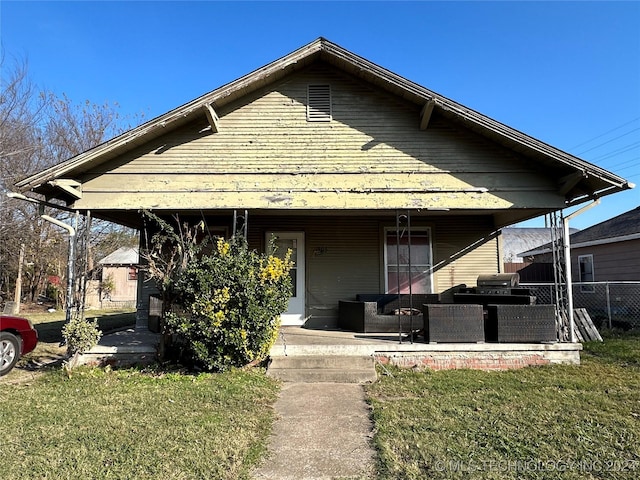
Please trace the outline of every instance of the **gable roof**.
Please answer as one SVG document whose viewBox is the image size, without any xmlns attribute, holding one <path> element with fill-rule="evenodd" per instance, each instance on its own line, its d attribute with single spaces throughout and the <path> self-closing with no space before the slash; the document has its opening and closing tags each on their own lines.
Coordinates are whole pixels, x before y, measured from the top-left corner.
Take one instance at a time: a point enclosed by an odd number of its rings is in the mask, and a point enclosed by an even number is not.
<svg viewBox="0 0 640 480">
<path fill-rule="evenodd" d="M 640 239 L 640 206 L 634 209 L 570 235 L 570 242 L 571 248 L 576 248 Z M 518 255 L 522 257 L 533 256 L 550 252 L 550 243 L 548 243 Z"/>
<path fill-rule="evenodd" d="M 181 126 L 199 116 L 210 115 L 210 109 L 216 109 L 305 67 L 319 60 L 326 62 L 353 76 L 413 103 L 427 107 L 437 113 L 489 139 L 541 163 L 561 168 L 565 175 L 560 181 L 566 198 L 567 206 L 578 204 L 590 199 L 632 188 L 633 184 L 614 174 L 533 138 L 402 77 L 355 54 L 323 38 L 318 39 L 271 63 L 97 146 L 65 161 L 28 177 L 17 183 L 16 188 L 23 192 L 30 190 L 67 200 L 72 201 L 59 185 L 55 185 L 55 180 L 83 173 L 89 169 L 118 156 L 157 137 Z"/>
<path fill-rule="evenodd" d="M 517 263 L 522 261 L 520 253 L 526 250 L 534 249 L 551 241 L 551 232 L 549 228 L 539 227 L 540 228 L 529 227 L 525 228 L 519 227 L 510 227 L 502 229 L 501 233 L 503 238 L 503 260 L 505 261 Z M 577 229 L 572 228 L 571 232 L 577 232 Z"/>
<path fill-rule="evenodd" d="M 571 243 L 575 246 L 589 242 L 593 242 L 597 241 L 610 243 L 612 241 L 620 241 L 635 236 L 640 239 L 640 206 L 629 211 L 583 230 L 571 236 Z"/>
<path fill-rule="evenodd" d="M 127 247 L 121 247 L 99 261 L 98 263 L 102 265 L 135 265 L 139 263 L 139 254 L 137 248 Z"/>
</svg>

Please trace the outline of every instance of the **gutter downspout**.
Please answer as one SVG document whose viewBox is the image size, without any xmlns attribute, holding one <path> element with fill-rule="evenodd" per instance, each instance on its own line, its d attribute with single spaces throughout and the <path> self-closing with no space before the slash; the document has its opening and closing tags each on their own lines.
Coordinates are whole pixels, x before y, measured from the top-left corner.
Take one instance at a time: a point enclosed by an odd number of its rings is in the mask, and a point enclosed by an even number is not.
<svg viewBox="0 0 640 480">
<path fill-rule="evenodd" d="M 569 320 L 570 338 L 571 343 L 576 343 L 577 340 L 574 329 L 574 316 L 572 278 L 570 244 L 570 238 L 569 221 L 577 216 L 594 207 L 600 203 L 600 199 L 598 198 L 591 203 L 574 212 L 566 217 L 563 217 L 564 241 L 565 274 L 567 287 L 567 315 Z"/>
<path fill-rule="evenodd" d="M 62 228 L 69 232 L 69 246 L 68 271 L 66 317 L 66 323 L 69 323 L 71 319 L 71 307 L 73 291 L 73 275 L 75 259 L 74 251 L 76 231 L 73 227 L 45 214 L 41 214 L 41 218 Z M 7 197 L 27 201 L 38 205 L 41 213 L 46 205 L 48 206 L 69 212 L 75 212 L 72 209 L 40 200 L 15 192 L 6 192 Z"/>
<path fill-rule="evenodd" d="M 62 228 L 68 231 L 69 235 L 69 250 L 68 257 L 69 255 L 67 275 L 67 293 L 66 316 L 66 322 L 67 324 L 71 321 L 73 289 L 73 275 L 74 271 L 75 255 L 74 251 L 76 230 L 73 227 L 45 214 L 42 214 L 41 218 Z"/>
</svg>

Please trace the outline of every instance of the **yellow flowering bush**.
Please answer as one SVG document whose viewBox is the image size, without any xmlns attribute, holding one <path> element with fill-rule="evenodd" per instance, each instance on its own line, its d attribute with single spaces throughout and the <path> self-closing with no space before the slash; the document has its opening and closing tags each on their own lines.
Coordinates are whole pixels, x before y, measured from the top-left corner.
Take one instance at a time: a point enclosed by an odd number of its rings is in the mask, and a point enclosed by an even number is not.
<svg viewBox="0 0 640 480">
<path fill-rule="evenodd" d="M 222 256 L 226 256 L 229 252 L 230 248 L 230 244 L 227 242 L 222 238 L 218 238 L 217 243 L 216 245 L 218 254 Z"/>
<path fill-rule="evenodd" d="M 171 312 L 166 315 L 164 328 L 176 338 L 181 361 L 202 369 L 213 371 L 221 371 L 231 367 L 241 366 L 264 359 L 277 338 L 281 313 L 286 310 L 292 289 L 289 272 L 293 265 L 288 251 L 282 259 L 274 255 L 261 254 L 249 249 L 244 238 L 236 237 L 229 240 L 218 239 L 211 254 L 191 260 L 182 274 L 171 286 L 176 298 Z"/>
<path fill-rule="evenodd" d="M 261 282 L 264 284 L 268 282 L 278 282 L 283 276 L 287 275 L 293 266 L 293 263 L 290 259 L 292 251 L 288 249 L 284 259 L 272 255 L 268 256 L 265 263 L 262 267 L 259 274 Z"/>
</svg>

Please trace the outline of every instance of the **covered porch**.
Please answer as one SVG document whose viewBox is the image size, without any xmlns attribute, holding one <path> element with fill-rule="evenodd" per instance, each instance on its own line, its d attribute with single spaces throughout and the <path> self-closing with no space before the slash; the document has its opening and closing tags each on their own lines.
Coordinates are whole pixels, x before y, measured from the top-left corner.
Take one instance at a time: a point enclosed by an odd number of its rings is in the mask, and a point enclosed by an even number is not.
<svg viewBox="0 0 640 480">
<path fill-rule="evenodd" d="M 510 344 L 488 343 L 445 343 L 431 344 L 416 335 L 412 340 L 410 334 L 386 333 L 359 333 L 336 329 L 312 329 L 299 326 L 283 326 L 270 353 L 271 360 L 289 357 L 346 358 L 367 357 L 380 364 L 414 368 L 445 369 L 467 368 L 489 370 L 502 370 L 530 366 L 556 364 L 580 364 L 581 343 L 524 343 Z M 82 355 L 79 363 L 83 364 L 121 366 L 147 364 L 156 360 L 161 335 L 142 329 L 129 329 L 105 335 L 97 346 Z"/>
</svg>

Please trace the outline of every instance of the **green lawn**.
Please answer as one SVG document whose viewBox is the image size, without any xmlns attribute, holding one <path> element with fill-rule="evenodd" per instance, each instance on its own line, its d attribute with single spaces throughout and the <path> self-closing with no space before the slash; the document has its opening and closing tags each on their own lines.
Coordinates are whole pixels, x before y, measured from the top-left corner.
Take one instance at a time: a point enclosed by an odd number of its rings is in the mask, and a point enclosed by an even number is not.
<svg viewBox="0 0 640 480">
<path fill-rule="evenodd" d="M 2 433 L 0 444 L 0 470 L 2 478 L 13 479 L 236 479 L 249 478 L 249 470 L 263 454 L 273 418 L 272 404 L 277 394 L 277 385 L 258 370 L 250 372 L 236 371 L 221 375 L 141 372 L 136 370 L 122 370 L 116 371 L 80 368 L 69 378 L 59 369 L 47 373 L 30 384 L 0 384 L 0 422 Z"/>
<path fill-rule="evenodd" d="M 62 339 L 61 331 L 65 321 L 65 311 L 61 310 L 54 312 L 22 313 L 19 315 L 30 319 L 33 323 L 39 335 L 39 341 L 47 343 L 59 343 Z M 135 325 L 135 311 L 131 310 L 90 310 L 85 313 L 85 317 L 89 320 L 97 318 L 99 327 L 103 332 L 107 332 Z"/>
<path fill-rule="evenodd" d="M 640 479 L 640 335 L 606 337 L 604 343 L 586 343 L 581 366 L 548 366 L 501 372 L 463 370 L 426 372 L 391 369 L 392 376 L 382 375 L 379 382 L 366 386 L 374 422 L 373 444 L 378 453 L 379 479 Z M 249 478 L 250 470 L 264 453 L 274 417 L 272 408 L 279 386 L 260 370 L 195 375 L 157 370 L 124 370 L 78 369 L 68 378 L 60 368 L 52 368 L 23 379 L 13 372 L 0 382 L 0 470 L 2 478 L 23 479 L 31 478 L 224 479 Z M 60 320 L 39 321 L 40 328 Z"/>
<path fill-rule="evenodd" d="M 550 478 L 573 479 L 640 479 L 640 336 L 607 338 L 605 343 L 586 343 L 581 366 L 549 366 L 502 372 L 488 372 L 465 370 L 430 372 L 420 372 L 392 370 L 392 374 L 367 387 L 376 431 L 374 441 L 379 454 L 380 479 L 546 479 Z"/>
</svg>

